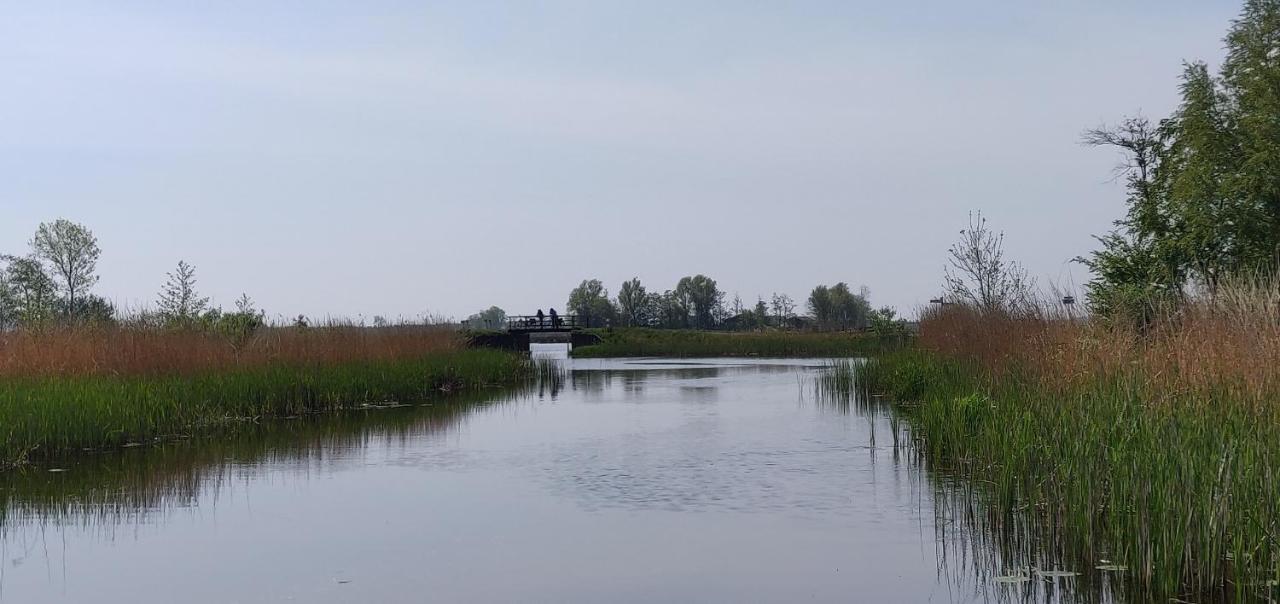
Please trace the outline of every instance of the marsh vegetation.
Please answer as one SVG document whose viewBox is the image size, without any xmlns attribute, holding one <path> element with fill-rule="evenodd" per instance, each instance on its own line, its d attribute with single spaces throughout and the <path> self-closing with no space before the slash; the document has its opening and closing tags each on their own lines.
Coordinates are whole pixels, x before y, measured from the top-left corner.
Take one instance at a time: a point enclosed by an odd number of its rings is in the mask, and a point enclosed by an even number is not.
<svg viewBox="0 0 1280 604">
<path fill-rule="evenodd" d="M 791 331 L 727 332 L 687 330 L 667 330 L 638 328 L 592 330 L 601 338 L 601 343 L 574 349 L 574 357 L 736 357 L 811 358 L 860 356 L 902 346 L 908 340 L 906 336 L 894 336 L 882 337 L 871 333 L 841 332 L 832 333 Z"/>
<path fill-rule="evenodd" d="M 69 328 L 0 335 L 0 459 L 7 465 L 72 451 L 124 445 L 189 434 L 209 427 L 270 417 L 292 416 L 371 404 L 405 403 L 436 399 L 462 391 L 515 384 L 532 373 L 527 359 L 498 351 L 465 349 L 462 340 L 451 330 L 418 326 L 371 328 L 337 326 L 264 328 L 237 349 L 217 335 L 198 332 L 104 328 Z"/>
</svg>

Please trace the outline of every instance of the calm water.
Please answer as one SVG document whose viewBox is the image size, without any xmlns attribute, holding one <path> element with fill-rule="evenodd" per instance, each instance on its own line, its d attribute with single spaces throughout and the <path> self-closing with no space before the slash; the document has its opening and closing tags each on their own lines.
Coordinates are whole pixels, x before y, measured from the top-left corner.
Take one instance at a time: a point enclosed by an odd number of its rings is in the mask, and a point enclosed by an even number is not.
<svg viewBox="0 0 1280 604">
<path fill-rule="evenodd" d="M 568 361 L 565 381 L 482 402 L 362 411 L 253 427 L 202 441 L 126 450 L 8 477 L 0 488 L 3 518 L 0 602 L 786 602 L 807 601 L 934 602 L 979 601 L 992 596 L 990 582 L 943 564 L 930 486 L 893 445 L 893 429 L 883 415 L 817 402 L 806 388 L 822 361 L 652 360 Z"/>
</svg>

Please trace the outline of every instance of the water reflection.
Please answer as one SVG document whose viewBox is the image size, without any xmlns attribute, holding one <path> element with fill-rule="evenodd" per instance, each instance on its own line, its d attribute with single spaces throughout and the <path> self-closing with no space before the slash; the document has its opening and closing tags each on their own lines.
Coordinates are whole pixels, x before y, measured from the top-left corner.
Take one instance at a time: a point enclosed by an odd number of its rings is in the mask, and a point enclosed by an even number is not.
<svg viewBox="0 0 1280 604">
<path fill-rule="evenodd" d="M 148 521 L 151 515 L 199 505 L 201 494 L 220 492 L 227 486 L 268 470 L 284 474 L 310 475 L 328 473 L 361 464 L 360 456 L 332 454 L 380 449 L 412 449 L 430 440 L 444 438 L 470 416 L 488 407 L 513 401 L 517 391 L 463 395 L 447 402 L 336 412 L 261 423 L 248 422 L 200 438 L 84 455 L 0 474 L 0 534 L 24 525 L 48 523 L 106 527 L 123 523 Z"/>
<path fill-rule="evenodd" d="M 876 400 L 818 392 L 811 385 L 825 362 L 761 360 L 568 360 L 562 351 L 534 350 L 536 357 L 555 362 L 530 389 L 444 404 L 340 413 L 241 427 L 198 440 L 99 454 L 0 476 L 0 601 L 407 601 L 429 592 L 439 601 L 847 601 L 853 593 L 862 601 L 1052 601 L 1107 599 L 1105 577 L 997 583 L 1013 569 L 1052 558 L 1025 555 L 1034 533 L 1013 537 L 1008 529 L 1033 522 L 988 516 L 979 487 L 929 467 L 913 448 L 908 429 Z M 144 592 L 132 589 L 146 565 Z"/>
</svg>

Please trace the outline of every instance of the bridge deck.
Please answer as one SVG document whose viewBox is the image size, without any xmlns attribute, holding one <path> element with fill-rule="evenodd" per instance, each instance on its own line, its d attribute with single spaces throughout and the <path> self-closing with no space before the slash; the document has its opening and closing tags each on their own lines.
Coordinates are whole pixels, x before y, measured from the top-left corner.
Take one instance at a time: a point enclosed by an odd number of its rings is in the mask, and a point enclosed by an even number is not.
<svg viewBox="0 0 1280 604">
<path fill-rule="evenodd" d="M 539 317 L 535 315 L 523 315 L 521 316 L 509 316 L 507 320 L 507 331 L 514 333 L 572 332 L 586 327 L 580 324 L 576 315 L 558 315 L 554 322 L 550 316 Z"/>
</svg>

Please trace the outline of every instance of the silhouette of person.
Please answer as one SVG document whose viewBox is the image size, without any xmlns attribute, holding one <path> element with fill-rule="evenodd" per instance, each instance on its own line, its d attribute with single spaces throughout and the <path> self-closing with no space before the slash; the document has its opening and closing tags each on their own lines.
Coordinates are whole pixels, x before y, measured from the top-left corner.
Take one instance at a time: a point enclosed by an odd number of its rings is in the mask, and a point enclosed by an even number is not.
<svg viewBox="0 0 1280 604">
<path fill-rule="evenodd" d="M 560 320 L 556 311 L 554 308 L 551 308 L 549 312 L 551 320 L 551 325 L 553 329 L 558 328 Z"/>
<path fill-rule="evenodd" d="M 536 314 L 538 327 L 543 327 L 544 323 L 545 316 L 542 309 L 538 309 Z"/>
</svg>

